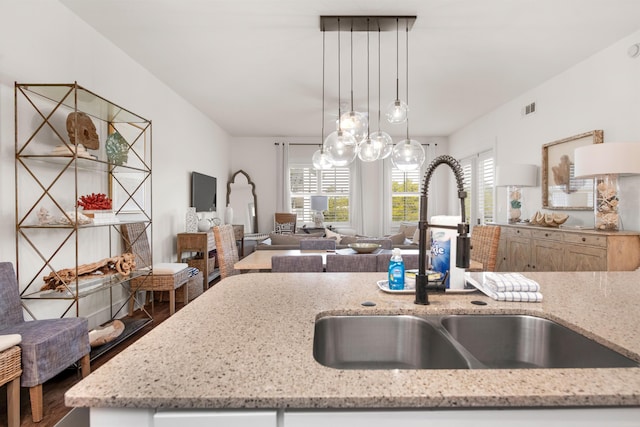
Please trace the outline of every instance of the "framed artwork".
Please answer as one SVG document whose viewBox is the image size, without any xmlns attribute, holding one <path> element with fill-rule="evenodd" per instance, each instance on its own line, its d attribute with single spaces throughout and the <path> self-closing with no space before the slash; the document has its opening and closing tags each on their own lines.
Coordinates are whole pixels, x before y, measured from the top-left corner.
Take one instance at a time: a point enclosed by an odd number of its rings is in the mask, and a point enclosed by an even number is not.
<svg viewBox="0 0 640 427">
<path fill-rule="evenodd" d="M 141 172 L 112 172 L 111 195 L 113 206 L 113 211 L 119 214 L 123 213 L 146 212 L 145 187 L 145 173 Z"/>
<path fill-rule="evenodd" d="M 595 130 L 577 135 L 542 145 L 542 207 L 548 209 L 577 210 L 592 210 L 594 206 L 593 178 L 575 178 L 574 171 L 574 152 L 576 148 L 591 144 L 603 143 L 603 130 Z"/>
</svg>

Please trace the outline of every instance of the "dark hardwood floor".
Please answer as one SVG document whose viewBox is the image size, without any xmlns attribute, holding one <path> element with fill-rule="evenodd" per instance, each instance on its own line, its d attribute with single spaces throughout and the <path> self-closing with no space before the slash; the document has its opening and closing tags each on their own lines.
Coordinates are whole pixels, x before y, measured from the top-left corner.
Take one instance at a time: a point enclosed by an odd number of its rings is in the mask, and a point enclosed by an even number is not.
<svg viewBox="0 0 640 427">
<path fill-rule="evenodd" d="M 43 400 L 44 416 L 41 422 L 37 423 L 32 422 L 28 388 L 21 388 L 20 401 L 21 411 L 21 427 L 46 427 L 53 426 L 59 421 L 72 409 L 64 406 L 64 393 L 75 384 L 81 380 L 81 376 L 79 372 L 73 369 L 68 369 L 45 383 L 43 387 Z M 169 317 L 169 305 L 167 301 L 155 303 L 153 321 L 147 324 L 139 331 L 95 359 L 91 362 L 91 370 L 94 371 L 109 360 Z M 6 386 L 0 387 L 0 426 L 7 426 Z M 176 310 L 181 309 L 183 304 L 177 303 Z M 133 317 L 143 318 L 137 311 Z M 147 310 L 151 310 L 151 306 L 147 304 Z"/>
</svg>

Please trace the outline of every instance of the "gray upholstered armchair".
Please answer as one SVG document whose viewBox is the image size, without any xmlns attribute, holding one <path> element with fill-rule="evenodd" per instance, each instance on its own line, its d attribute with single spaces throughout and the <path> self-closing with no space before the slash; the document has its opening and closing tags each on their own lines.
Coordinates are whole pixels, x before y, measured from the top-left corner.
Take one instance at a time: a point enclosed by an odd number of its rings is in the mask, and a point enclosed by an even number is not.
<svg viewBox="0 0 640 427">
<path fill-rule="evenodd" d="M 0 262 L 0 334 L 20 334 L 22 338 L 20 345 L 22 352 L 22 366 L 21 387 L 29 387 L 33 422 L 39 422 L 43 416 L 43 407 L 42 384 L 76 362 L 80 361 L 83 377 L 90 373 L 90 348 L 88 336 L 88 321 L 84 318 L 68 318 L 24 321 L 18 285 L 12 263 L 6 262 Z"/>
</svg>

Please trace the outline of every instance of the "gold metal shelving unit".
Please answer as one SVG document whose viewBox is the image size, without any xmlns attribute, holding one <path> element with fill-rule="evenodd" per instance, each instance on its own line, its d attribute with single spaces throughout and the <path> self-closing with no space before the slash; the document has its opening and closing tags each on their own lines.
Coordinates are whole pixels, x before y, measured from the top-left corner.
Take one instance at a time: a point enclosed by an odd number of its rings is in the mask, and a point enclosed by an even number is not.
<svg viewBox="0 0 640 427">
<path fill-rule="evenodd" d="M 130 297 L 129 281 L 133 276 L 150 275 L 151 269 L 135 271 L 131 276 L 93 274 L 89 277 L 78 277 L 78 267 L 122 254 L 120 224 L 144 222 L 152 239 L 151 184 L 152 125 L 150 121 L 101 97 L 74 82 L 66 84 L 15 84 L 15 175 L 16 269 L 24 309 L 35 319 L 38 313 L 55 311 L 59 317 L 88 315 L 80 301 L 90 296 L 97 300 L 87 303 L 88 309 L 98 313 L 108 305 L 109 319 L 120 317 L 127 309 Z M 82 195 L 104 193 L 113 199 L 113 215 L 85 224 L 75 220 L 83 211 L 76 203 Z M 75 270 L 75 279 L 56 290 L 42 290 L 45 276 L 63 269 Z M 74 113 L 84 113 L 96 129 L 88 129 L 77 126 L 67 127 L 67 118 Z M 83 142 L 87 132 L 98 134 L 98 148 L 88 149 L 71 141 Z M 121 158 L 108 155 L 107 145 L 114 148 L 112 135 L 117 132 L 122 136 L 127 145 L 118 140 Z M 152 316 L 145 312 L 150 322 Z"/>
</svg>

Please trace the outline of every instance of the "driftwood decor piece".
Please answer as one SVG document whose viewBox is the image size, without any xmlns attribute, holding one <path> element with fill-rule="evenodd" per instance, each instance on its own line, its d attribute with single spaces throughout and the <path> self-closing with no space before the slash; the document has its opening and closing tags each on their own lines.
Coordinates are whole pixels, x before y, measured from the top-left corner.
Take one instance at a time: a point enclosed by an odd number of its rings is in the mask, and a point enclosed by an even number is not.
<svg viewBox="0 0 640 427">
<path fill-rule="evenodd" d="M 40 291 L 49 290 L 55 290 L 59 292 L 65 291 L 67 285 L 81 277 L 95 274 L 108 275 L 119 273 L 126 278 L 136 266 L 134 254 L 130 253 L 123 253 L 122 255 L 103 259 L 97 262 L 89 264 L 79 265 L 77 269 L 77 276 L 75 268 L 69 268 L 55 271 L 44 277 L 45 284 Z"/>
<path fill-rule="evenodd" d="M 86 113 L 80 112 L 72 112 L 67 116 L 66 125 L 71 144 L 75 145 L 80 144 L 89 149 L 97 150 L 99 147 L 99 138 L 94 124 L 91 119 Z"/>
</svg>

